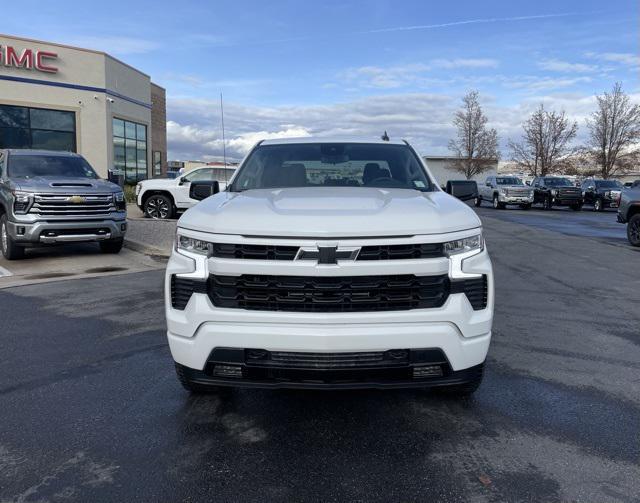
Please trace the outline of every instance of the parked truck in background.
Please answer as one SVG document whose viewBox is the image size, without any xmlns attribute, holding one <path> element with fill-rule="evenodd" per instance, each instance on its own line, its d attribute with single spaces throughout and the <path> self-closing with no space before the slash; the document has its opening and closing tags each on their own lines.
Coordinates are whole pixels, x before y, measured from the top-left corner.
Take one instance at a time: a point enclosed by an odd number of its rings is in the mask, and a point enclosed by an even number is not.
<svg viewBox="0 0 640 503">
<path fill-rule="evenodd" d="M 483 200 L 491 203 L 494 209 L 504 209 L 508 205 L 516 205 L 525 210 L 530 209 L 533 202 L 533 189 L 523 183 L 519 178 L 511 176 L 491 176 L 486 179 L 485 184 L 480 184 L 478 190 L 478 195 L 475 200 L 475 206 L 481 206 Z"/>
<path fill-rule="evenodd" d="M 625 188 L 620 194 L 617 215 L 618 222 L 627 224 L 627 236 L 630 244 L 637 247 L 640 246 L 640 184 L 629 188 Z"/>
<path fill-rule="evenodd" d="M 3 256 L 8 260 L 21 259 L 27 247 L 75 242 L 98 242 L 103 253 L 118 253 L 122 248 L 127 225 L 126 220 L 126 205 L 122 189 L 116 184 L 101 179 L 83 157 L 75 153 L 40 150 L 20 150 L 6 149 L 0 151 L 0 245 Z"/>
<path fill-rule="evenodd" d="M 183 175 L 164 179 L 159 178 L 140 181 L 136 186 L 136 199 L 137 205 L 144 213 L 145 217 L 156 219 L 167 219 L 174 218 L 179 211 L 184 211 L 198 202 L 189 197 L 190 184 L 194 181 L 212 181 L 216 180 L 214 168 L 204 166 L 192 170 Z M 219 181 L 222 190 L 227 187 L 225 181 Z"/>
</svg>

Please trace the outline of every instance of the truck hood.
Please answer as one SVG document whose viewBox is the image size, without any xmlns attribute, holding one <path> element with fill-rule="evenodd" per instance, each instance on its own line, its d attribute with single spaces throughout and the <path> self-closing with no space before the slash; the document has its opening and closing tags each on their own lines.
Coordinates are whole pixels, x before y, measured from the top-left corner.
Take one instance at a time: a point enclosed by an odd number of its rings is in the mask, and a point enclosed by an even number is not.
<svg viewBox="0 0 640 503">
<path fill-rule="evenodd" d="M 174 187 L 178 185 L 178 179 L 160 178 L 157 179 L 150 179 L 139 182 L 140 184 L 145 190 L 150 189 L 165 189 L 170 187 Z"/>
<path fill-rule="evenodd" d="M 41 177 L 35 177 L 26 179 L 20 178 L 15 178 L 11 179 L 12 184 L 15 189 L 30 192 L 62 193 L 87 194 L 101 192 L 121 192 L 122 190 L 119 186 L 106 180 L 98 179 L 77 178 Z"/>
<path fill-rule="evenodd" d="M 481 227 L 481 223 L 474 211 L 465 204 L 443 192 L 421 192 L 412 190 L 359 187 L 316 187 L 312 188 L 286 188 L 253 190 L 242 192 L 222 192 L 199 203 L 184 213 L 178 223 L 178 227 L 210 233 L 279 237 L 308 237 L 312 238 L 398 236 L 447 233 Z"/>
</svg>

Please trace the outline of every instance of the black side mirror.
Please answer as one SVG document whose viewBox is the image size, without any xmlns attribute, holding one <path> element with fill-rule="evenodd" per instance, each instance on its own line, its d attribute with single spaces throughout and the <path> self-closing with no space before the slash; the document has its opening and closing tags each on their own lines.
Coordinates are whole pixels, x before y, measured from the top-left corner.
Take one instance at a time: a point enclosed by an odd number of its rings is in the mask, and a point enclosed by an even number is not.
<svg viewBox="0 0 640 503">
<path fill-rule="evenodd" d="M 189 190 L 189 198 L 200 201 L 205 199 L 219 192 L 220 192 L 219 181 L 195 181 L 191 183 Z"/>
<path fill-rule="evenodd" d="M 451 180 L 447 181 L 446 188 L 446 192 L 451 195 L 459 199 L 464 201 L 473 199 L 478 196 L 478 192 L 477 183 L 471 180 Z"/>
</svg>

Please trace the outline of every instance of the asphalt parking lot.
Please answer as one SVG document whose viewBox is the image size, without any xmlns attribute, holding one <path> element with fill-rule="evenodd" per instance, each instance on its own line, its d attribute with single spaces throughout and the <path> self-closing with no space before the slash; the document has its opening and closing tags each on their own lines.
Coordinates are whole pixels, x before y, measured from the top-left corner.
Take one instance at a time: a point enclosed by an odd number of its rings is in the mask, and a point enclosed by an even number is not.
<svg viewBox="0 0 640 503">
<path fill-rule="evenodd" d="M 419 390 L 338 392 L 234 390 L 224 397 L 190 397 L 176 382 L 164 334 L 161 269 L 0 289 L 2 353 L 0 371 L 0 501 L 346 501 L 640 501 L 640 251 L 626 244 L 623 225 L 615 223 L 615 214 L 479 209 L 496 274 L 496 308 L 493 339 L 485 382 L 471 400 L 447 400 Z"/>
</svg>

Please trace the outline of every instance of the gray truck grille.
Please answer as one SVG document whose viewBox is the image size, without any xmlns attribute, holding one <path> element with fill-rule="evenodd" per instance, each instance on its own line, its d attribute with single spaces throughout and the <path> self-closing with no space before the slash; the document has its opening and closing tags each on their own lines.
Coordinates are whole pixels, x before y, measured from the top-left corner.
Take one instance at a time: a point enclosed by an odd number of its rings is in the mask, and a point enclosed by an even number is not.
<svg viewBox="0 0 640 503">
<path fill-rule="evenodd" d="M 506 189 L 506 191 L 507 195 L 512 196 L 528 196 L 530 190 L 526 189 Z"/>
<path fill-rule="evenodd" d="M 92 194 L 88 195 L 70 194 L 36 194 L 34 197 L 34 202 L 28 213 L 44 216 L 97 216 L 110 213 L 116 211 L 115 205 L 113 199 L 113 194 Z"/>
</svg>

